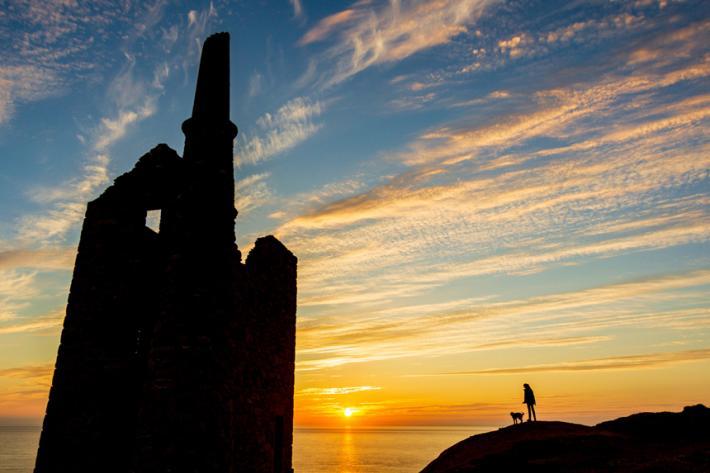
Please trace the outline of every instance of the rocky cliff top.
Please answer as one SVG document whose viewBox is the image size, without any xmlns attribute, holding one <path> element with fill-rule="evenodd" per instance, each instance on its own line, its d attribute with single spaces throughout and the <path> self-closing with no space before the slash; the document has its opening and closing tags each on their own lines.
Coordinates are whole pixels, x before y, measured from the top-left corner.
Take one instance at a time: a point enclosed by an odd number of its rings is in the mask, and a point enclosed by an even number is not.
<svg viewBox="0 0 710 473">
<path fill-rule="evenodd" d="M 443 452 L 421 472 L 427 473 L 532 472 L 627 472 L 631 473 L 672 472 L 710 472 L 710 409 L 702 405 L 688 406 L 681 412 L 641 413 L 601 423 L 593 427 L 563 422 L 528 422 L 503 428 L 496 431 L 473 436 L 454 445 Z"/>
</svg>

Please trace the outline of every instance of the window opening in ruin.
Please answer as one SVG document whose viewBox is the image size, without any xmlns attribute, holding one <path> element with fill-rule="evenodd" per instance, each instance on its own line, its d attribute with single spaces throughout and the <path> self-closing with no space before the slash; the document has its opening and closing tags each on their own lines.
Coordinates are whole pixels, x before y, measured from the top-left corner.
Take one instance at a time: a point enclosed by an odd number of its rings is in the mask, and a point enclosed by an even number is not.
<svg viewBox="0 0 710 473">
<path fill-rule="evenodd" d="M 161 215 L 161 210 L 159 209 L 157 210 L 151 210 L 147 211 L 146 226 L 156 232 L 159 232 L 159 228 Z"/>
</svg>

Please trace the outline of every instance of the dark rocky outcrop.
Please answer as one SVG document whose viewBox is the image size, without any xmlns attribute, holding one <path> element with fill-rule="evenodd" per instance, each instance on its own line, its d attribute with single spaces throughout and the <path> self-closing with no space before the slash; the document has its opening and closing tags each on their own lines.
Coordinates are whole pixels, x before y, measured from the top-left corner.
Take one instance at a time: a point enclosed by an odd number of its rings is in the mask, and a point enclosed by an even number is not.
<svg viewBox="0 0 710 473">
<path fill-rule="evenodd" d="M 183 158 L 167 146 L 161 144 L 139 159 L 133 170 L 119 177 L 102 195 L 87 205 L 59 350 L 36 463 L 36 473 L 223 472 L 283 473 L 291 471 L 296 307 L 296 257 L 273 236 L 260 238 L 244 263 L 235 242 L 233 142 L 238 130 L 229 117 L 229 35 L 222 33 L 208 38 L 204 44 L 192 116 L 182 124 L 186 138 Z M 161 209 L 160 233 L 145 227 L 147 211 Z"/>
<path fill-rule="evenodd" d="M 592 427 L 562 422 L 528 422 L 473 436 L 447 449 L 425 468 L 422 473 L 532 472 L 561 473 L 601 472 L 656 473 L 666 472 L 699 473 L 710 471 L 710 409 L 701 405 L 687 407 L 681 412 L 642 413 L 602 423 Z"/>
</svg>

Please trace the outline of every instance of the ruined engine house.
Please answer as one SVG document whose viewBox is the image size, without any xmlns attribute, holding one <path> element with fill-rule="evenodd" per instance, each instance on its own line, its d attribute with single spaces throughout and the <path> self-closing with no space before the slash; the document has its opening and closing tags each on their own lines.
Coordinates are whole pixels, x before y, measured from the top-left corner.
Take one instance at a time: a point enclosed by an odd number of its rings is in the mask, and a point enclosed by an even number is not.
<svg viewBox="0 0 710 473">
<path fill-rule="evenodd" d="M 233 142 L 238 132 L 229 115 L 229 34 L 221 33 L 208 37 L 203 46 L 192 115 L 182 125 L 185 138 L 183 157 L 162 143 L 140 158 L 132 171 L 121 175 L 100 197 L 87 204 L 60 345 L 35 468 L 35 473 L 158 472 L 221 472 L 287 473 L 291 471 L 296 307 L 296 257 L 273 236 L 259 238 L 243 263 L 235 238 Z M 146 227 L 147 211 L 161 209 L 159 234 Z"/>
</svg>

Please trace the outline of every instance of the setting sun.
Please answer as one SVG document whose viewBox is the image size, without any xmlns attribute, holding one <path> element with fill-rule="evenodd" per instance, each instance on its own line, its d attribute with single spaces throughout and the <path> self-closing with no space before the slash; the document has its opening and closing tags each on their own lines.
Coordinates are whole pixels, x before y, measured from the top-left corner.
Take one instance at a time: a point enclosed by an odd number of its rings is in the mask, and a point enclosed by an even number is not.
<svg viewBox="0 0 710 473">
<path fill-rule="evenodd" d="M 355 409 L 347 407 L 349 408 L 345 408 L 343 413 L 345 417 L 351 417 L 353 414 Z"/>
</svg>

